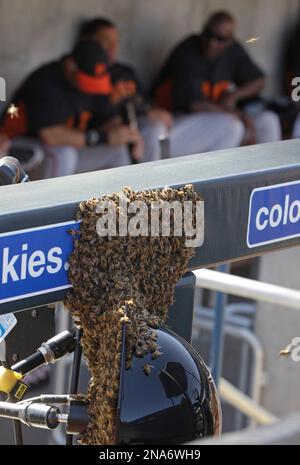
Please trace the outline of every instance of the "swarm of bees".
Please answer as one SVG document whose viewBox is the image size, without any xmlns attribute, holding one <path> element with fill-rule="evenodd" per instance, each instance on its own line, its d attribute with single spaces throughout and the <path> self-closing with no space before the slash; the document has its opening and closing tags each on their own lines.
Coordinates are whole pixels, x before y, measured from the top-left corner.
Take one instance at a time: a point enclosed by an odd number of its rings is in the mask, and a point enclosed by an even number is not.
<svg viewBox="0 0 300 465">
<path fill-rule="evenodd" d="M 168 310 L 173 301 L 174 287 L 187 270 L 189 261 L 196 249 L 185 246 L 185 233 L 180 238 L 171 234 L 174 223 L 173 213 L 171 209 L 171 233 L 169 237 L 155 236 L 130 236 L 100 237 L 96 231 L 96 224 L 102 214 L 97 207 L 100 201 L 113 201 L 118 208 L 121 196 L 127 198 L 127 202 L 142 200 L 150 207 L 152 200 L 179 201 L 196 201 L 201 199 L 190 184 L 178 190 L 168 188 L 136 192 L 128 188 L 123 188 L 122 192 L 97 198 L 92 198 L 80 204 L 78 214 L 81 224 L 80 235 L 74 238 L 74 250 L 70 258 L 69 275 L 73 288 L 68 294 L 64 303 L 71 313 L 76 323 L 83 328 L 82 346 L 91 374 L 87 397 L 90 421 L 86 431 L 80 436 L 80 442 L 84 444 L 109 445 L 116 444 L 117 405 L 118 399 L 124 329 L 126 334 L 125 345 L 126 349 L 125 369 L 131 369 L 134 357 L 143 357 L 149 352 L 153 361 L 162 354 L 157 339 L 156 329 L 165 323 Z M 153 373 L 153 366 L 145 363 L 143 369 L 144 375 L 150 377 Z"/>
</svg>

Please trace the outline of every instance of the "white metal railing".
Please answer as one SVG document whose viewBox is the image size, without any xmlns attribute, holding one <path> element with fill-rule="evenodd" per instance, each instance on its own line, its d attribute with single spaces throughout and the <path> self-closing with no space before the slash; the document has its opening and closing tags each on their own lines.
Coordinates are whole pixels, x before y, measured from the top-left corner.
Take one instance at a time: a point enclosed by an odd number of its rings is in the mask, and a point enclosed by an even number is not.
<svg viewBox="0 0 300 465">
<path fill-rule="evenodd" d="M 270 413 L 230 383 L 222 377 L 219 384 L 219 392 L 221 397 L 237 409 L 254 420 L 257 424 L 269 424 L 274 422 L 278 420 L 278 418 Z"/>
<path fill-rule="evenodd" d="M 254 280 L 212 270 L 206 269 L 199 269 L 194 272 L 196 279 L 196 287 L 202 288 L 251 299 L 270 303 L 300 310 L 300 292 L 284 287 L 265 283 Z M 273 423 L 279 419 L 269 412 L 226 380 L 221 377 L 220 384 L 220 394 L 226 401 L 258 423 L 262 424 Z"/>
<path fill-rule="evenodd" d="M 261 345 L 254 333 L 247 328 L 234 327 L 234 326 L 226 324 L 224 330 L 225 335 L 241 340 L 248 344 L 252 351 L 253 361 L 253 367 L 252 371 L 250 395 L 252 401 L 257 405 L 259 405 L 261 388 L 263 385 L 264 376 L 263 369 L 263 350 Z M 196 313 L 193 325 L 193 332 L 194 336 L 201 330 L 211 331 L 213 326 L 213 322 L 206 319 L 201 319 Z M 231 400 L 226 397 L 227 390 L 223 388 L 221 383 L 220 386 L 220 392 L 225 400 L 233 405 Z M 256 414 L 255 411 L 252 416 L 248 415 L 253 421 Z M 245 413 L 243 410 L 236 407 L 240 412 Z M 262 423 L 258 419 L 257 423 Z M 228 380 L 224 382 L 228 384 Z"/>
<path fill-rule="evenodd" d="M 205 269 L 202 269 L 194 271 L 196 278 L 196 286 L 215 291 L 219 291 L 224 293 L 266 302 L 276 305 L 281 305 L 300 310 L 300 291 L 294 290 L 280 286 L 265 283 L 254 280 L 233 275 L 212 270 Z"/>
<path fill-rule="evenodd" d="M 254 429 L 247 429 L 241 432 L 227 433 L 218 438 L 206 438 L 190 442 L 189 445 L 197 446 L 206 445 L 270 445 L 287 444 L 294 445 L 300 443 L 300 414 L 299 412 L 269 425 L 264 425 Z"/>
</svg>

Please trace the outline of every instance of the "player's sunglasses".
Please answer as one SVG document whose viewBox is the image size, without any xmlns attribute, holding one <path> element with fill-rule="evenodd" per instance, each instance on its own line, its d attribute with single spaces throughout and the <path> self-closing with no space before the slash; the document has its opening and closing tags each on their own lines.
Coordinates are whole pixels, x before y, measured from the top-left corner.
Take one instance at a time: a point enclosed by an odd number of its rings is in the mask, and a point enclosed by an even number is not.
<svg viewBox="0 0 300 465">
<path fill-rule="evenodd" d="M 220 34 L 216 33 L 215 32 L 208 29 L 209 30 L 206 30 L 204 34 L 207 39 L 210 40 L 216 40 L 221 43 L 226 43 L 231 41 L 232 39 L 232 37 L 227 37 Z"/>
</svg>

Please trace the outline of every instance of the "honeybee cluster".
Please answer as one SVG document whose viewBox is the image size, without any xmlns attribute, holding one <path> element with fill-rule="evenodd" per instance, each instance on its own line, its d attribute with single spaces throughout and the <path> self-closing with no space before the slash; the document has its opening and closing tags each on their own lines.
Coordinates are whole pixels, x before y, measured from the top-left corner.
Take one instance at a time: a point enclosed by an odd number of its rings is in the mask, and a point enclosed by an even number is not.
<svg viewBox="0 0 300 465">
<path fill-rule="evenodd" d="M 97 205 L 106 200 L 113 201 L 118 209 L 121 196 L 126 198 L 128 203 L 141 200 L 149 206 L 153 200 L 178 201 L 193 201 L 201 200 L 191 184 L 176 190 L 169 188 L 137 192 L 125 187 L 122 192 L 97 198 L 92 198 L 80 204 L 78 218 L 82 221 L 79 236 L 74 239 L 74 250 L 70 258 L 69 275 L 73 288 L 68 294 L 64 303 L 73 315 L 75 322 L 83 328 L 82 346 L 91 374 L 88 394 L 90 422 L 80 441 L 84 444 L 110 445 L 116 443 L 116 413 L 118 397 L 123 330 L 124 324 L 126 329 L 126 369 L 130 369 L 132 356 L 142 357 L 150 351 L 153 360 L 161 354 L 157 342 L 156 329 L 165 322 L 168 310 L 173 301 L 174 287 L 187 269 L 187 265 L 196 250 L 185 245 L 185 235 L 176 238 L 172 232 L 174 221 L 171 210 L 171 233 L 169 237 L 137 236 L 114 236 L 100 237 L 96 231 L 96 224 L 103 213 L 98 213 Z M 151 366 L 144 367 L 145 376 L 151 376 Z"/>
</svg>

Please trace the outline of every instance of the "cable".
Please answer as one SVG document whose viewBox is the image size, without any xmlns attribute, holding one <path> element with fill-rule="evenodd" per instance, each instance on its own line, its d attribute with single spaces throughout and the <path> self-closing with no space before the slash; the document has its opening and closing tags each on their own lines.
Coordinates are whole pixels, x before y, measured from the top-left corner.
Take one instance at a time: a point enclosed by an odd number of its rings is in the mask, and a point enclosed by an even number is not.
<svg viewBox="0 0 300 465">
<path fill-rule="evenodd" d="M 72 399 L 73 401 L 73 397 L 69 395 L 41 395 L 39 396 L 25 399 L 19 402 L 18 401 L 18 405 L 30 402 L 52 404 L 68 404 Z"/>
<path fill-rule="evenodd" d="M 15 445 L 23 445 L 23 438 L 22 427 L 21 423 L 17 420 L 12 420 L 13 425 L 14 439 Z M 15 399 L 13 396 L 9 396 L 8 399 L 11 403 L 15 403 Z"/>
</svg>

